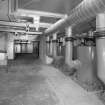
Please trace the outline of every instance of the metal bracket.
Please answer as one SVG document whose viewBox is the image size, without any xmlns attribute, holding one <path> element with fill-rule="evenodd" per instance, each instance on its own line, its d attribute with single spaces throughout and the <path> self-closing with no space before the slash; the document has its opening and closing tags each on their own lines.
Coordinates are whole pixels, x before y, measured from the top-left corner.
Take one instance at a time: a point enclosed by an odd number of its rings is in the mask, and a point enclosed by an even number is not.
<svg viewBox="0 0 105 105">
<path fill-rule="evenodd" d="M 73 37 L 66 37 L 65 40 L 66 42 L 71 41 L 72 42 L 76 39 Z"/>
</svg>

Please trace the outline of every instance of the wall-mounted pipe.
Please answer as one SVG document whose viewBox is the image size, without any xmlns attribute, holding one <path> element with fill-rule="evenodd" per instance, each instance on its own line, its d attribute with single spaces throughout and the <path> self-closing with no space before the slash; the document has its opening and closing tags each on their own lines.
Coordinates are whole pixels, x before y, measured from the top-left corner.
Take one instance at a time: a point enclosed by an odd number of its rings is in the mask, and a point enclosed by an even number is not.
<svg viewBox="0 0 105 105">
<path fill-rule="evenodd" d="M 91 18 L 97 15 L 97 14 L 105 11 L 105 0 L 83 0 L 77 7 L 73 9 L 68 17 L 64 17 L 66 18 L 60 20 L 50 27 L 51 28 L 46 29 L 44 33 L 47 35 L 50 35 L 48 34 L 53 33 L 61 29 L 69 26 L 73 26 L 81 22 L 86 21 L 86 20 Z"/>
</svg>

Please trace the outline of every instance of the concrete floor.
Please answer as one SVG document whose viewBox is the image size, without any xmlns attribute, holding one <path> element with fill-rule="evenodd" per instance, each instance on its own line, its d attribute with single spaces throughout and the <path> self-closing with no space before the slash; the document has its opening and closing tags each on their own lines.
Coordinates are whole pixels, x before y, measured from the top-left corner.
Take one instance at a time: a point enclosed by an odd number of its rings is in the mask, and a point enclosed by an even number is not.
<svg viewBox="0 0 105 105">
<path fill-rule="evenodd" d="M 0 73 L 0 105 L 103 105 L 101 101 L 92 93 L 89 93 L 87 92 L 74 82 L 68 77 L 67 77 L 58 70 L 50 66 L 46 66 L 39 63 L 41 62 L 37 60 L 35 62 L 34 57 L 27 56 L 27 57 L 24 56 L 23 58 L 19 57 L 18 58 L 17 60 L 10 62 L 9 67 L 9 73 L 5 73 L 7 72 L 1 70 Z"/>
</svg>

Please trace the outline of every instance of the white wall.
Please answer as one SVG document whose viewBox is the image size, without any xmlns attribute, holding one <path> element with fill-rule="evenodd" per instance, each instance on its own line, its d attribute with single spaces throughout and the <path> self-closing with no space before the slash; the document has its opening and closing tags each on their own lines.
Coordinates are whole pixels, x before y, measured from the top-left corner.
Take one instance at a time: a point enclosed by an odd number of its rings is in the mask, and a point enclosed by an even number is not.
<svg viewBox="0 0 105 105">
<path fill-rule="evenodd" d="M 13 58 L 14 60 L 14 36 L 13 35 L 15 34 L 11 33 L 8 33 L 8 37 L 7 46 L 7 51 L 8 59 L 12 60 Z"/>
<path fill-rule="evenodd" d="M 6 52 L 6 41 L 7 43 L 6 39 L 7 35 L 6 37 L 6 33 L 2 32 L 0 32 L 0 51 L 2 51 Z"/>
<path fill-rule="evenodd" d="M 29 43 L 31 44 L 27 44 L 27 53 L 33 53 L 33 43 Z"/>
<path fill-rule="evenodd" d="M 6 51 L 7 45 L 6 47 L 7 43 L 7 36 L 5 32 L 0 32 L 0 66 L 8 65 L 7 64 L 6 54 L 7 56 Z"/>
</svg>

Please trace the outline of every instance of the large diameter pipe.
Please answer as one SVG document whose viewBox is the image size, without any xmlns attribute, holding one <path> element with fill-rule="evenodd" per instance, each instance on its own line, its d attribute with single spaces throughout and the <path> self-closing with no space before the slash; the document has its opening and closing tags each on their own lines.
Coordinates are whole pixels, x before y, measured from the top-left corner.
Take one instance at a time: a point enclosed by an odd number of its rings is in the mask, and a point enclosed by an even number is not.
<svg viewBox="0 0 105 105">
<path fill-rule="evenodd" d="M 99 76 L 100 80 L 104 81 L 102 82 L 105 83 L 105 38 L 100 38 L 96 40 L 96 46 L 97 52 L 97 56 L 98 64 L 97 62 L 98 73 L 98 78 Z"/>
<path fill-rule="evenodd" d="M 53 33 L 63 28 L 70 26 L 75 26 L 77 24 L 87 20 L 88 19 L 89 19 L 97 15 L 97 14 L 105 11 L 105 0 L 83 0 L 77 7 L 73 9 L 68 17 L 64 17 L 66 18 L 60 20 L 50 27 L 51 28 L 46 29 L 44 33 L 47 35 L 51 33 Z"/>
<path fill-rule="evenodd" d="M 93 83 L 93 81 L 96 76 L 95 74 L 96 70 L 95 68 L 94 70 L 95 66 L 94 63 L 95 65 L 95 61 L 94 61 L 96 56 L 95 55 L 95 47 L 93 46 L 79 46 L 77 49 L 78 55 L 77 53 L 78 59 L 81 63 L 83 65 L 81 66 L 80 67 L 77 72 L 78 72 L 78 79 L 81 81 L 86 82 Z"/>
<path fill-rule="evenodd" d="M 101 80 L 102 80 L 105 85 L 105 37 L 102 37 L 100 32 L 99 35 L 101 37 L 97 37 L 96 40 L 96 47 L 97 51 L 96 49 L 97 53 L 97 72 L 98 76 L 100 79 Z M 102 14 L 98 14 L 96 18 L 96 31 L 99 32 L 103 31 L 101 32 L 105 31 L 105 13 L 100 13 Z"/>
</svg>

